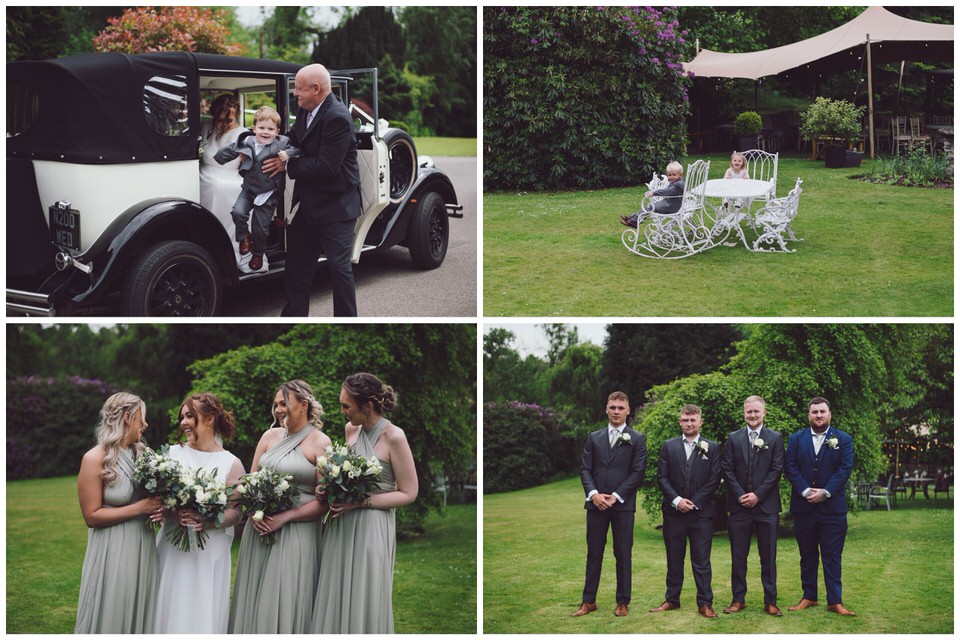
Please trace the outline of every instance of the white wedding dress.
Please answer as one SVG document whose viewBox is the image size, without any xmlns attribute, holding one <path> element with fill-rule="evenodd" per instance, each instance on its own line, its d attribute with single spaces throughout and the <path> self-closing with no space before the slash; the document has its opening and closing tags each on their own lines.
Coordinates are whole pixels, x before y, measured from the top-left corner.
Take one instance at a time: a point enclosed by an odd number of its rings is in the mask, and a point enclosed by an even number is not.
<svg viewBox="0 0 960 640">
<path fill-rule="evenodd" d="M 233 527 L 226 529 L 207 528 L 208 539 L 203 550 L 196 547 L 195 539 L 191 536 L 191 550 L 185 553 L 169 542 L 166 536 L 169 527 L 179 526 L 174 519 L 166 518 L 157 539 L 158 564 L 160 579 L 157 599 L 155 633 L 181 633 L 200 634 L 227 633 L 228 625 Z M 170 448 L 169 455 L 186 468 L 216 469 L 220 480 L 226 482 L 229 472 L 237 458 L 227 451 L 213 452 L 198 451 L 186 445 L 177 445 Z"/>
<path fill-rule="evenodd" d="M 212 124 L 204 124 L 202 135 L 204 142 L 204 149 L 201 157 L 200 180 L 200 204 L 215 215 L 225 229 L 231 242 L 237 263 L 241 271 L 250 273 L 248 266 L 252 254 L 240 255 L 235 233 L 235 224 L 230 213 L 241 189 L 242 179 L 238 172 L 240 162 L 239 158 L 221 165 L 217 163 L 214 157 L 218 150 L 236 141 L 245 128 L 237 127 L 227 132 L 218 141 L 213 133 Z M 265 254 L 262 271 L 269 269 L 269 261 Z"/>
</svg>

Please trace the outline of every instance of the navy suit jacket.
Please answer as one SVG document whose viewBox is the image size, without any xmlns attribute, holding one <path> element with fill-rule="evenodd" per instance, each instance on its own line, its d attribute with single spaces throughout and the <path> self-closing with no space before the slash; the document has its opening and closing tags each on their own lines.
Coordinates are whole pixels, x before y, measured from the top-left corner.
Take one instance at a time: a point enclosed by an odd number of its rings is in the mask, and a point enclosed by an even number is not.
<svg viewBox="0 0 960 640">
<path fill-rule="evenodd" d="M 763 425 L 758 436 L 768 446 L 757 452 L 752 477 L 749 468 L 750 444 L 746 426 L 730 434 L 724 446 L 723 457 L 723 474 L 728 486 L 727 508 L 729 512 L 752 511 L 740 505 L 738 501 L 741 496 L 752 491 L 757 495 L 759 502 L 754 508 L 769 515 L 779 514 L 782 508 L 779 491 L 779 480 L 782 474 L 784 465 L 784 451 L 783 436 Z"/>
<path fill-rule="evenodd" d="M 708 443 L 708 450 L 703 458 L 696 450 L 691 455 L 691 463 L 687 474 L 685 445 L 681 436 L 666 441 L 661 448 L 658 475 L 658 483 L 663 495 L 662 509 L 666 513 L 679 513 L 672 504 L 677 497 L 688 498 L 700 509 L 693 512 L 699 517 L 712 518 L 715 512 L 715 491 L 719 485 L 721 473 L 721 449 L 716 443 L 700 436 L 700 442 Z"/>
<path fill-rule="evenodd" d="M 583 454 L 581 470 L 581 480 L 586 495 L 595 490 L 603 494 L 617 493 L 623 501 L 614 503 L 613 510 L 636 511 L 636 492 L 644 476 L 646 464 L 646 447 L 644 435 L 626 426 L 621 433 L 630 435 L 631 443 L 619 442 L 612 450 L 609 445 L 608 431 L 607 426 L 591 433 L 586 442 Z M 585 504 L 585 508 L 593 510 L 597 509 L 590 499 Z"/>
<path fill-rule="evenodd" d="M 310 224 L 324 224 L 352 220 L 360 217 L 362 205 L 359 188 L 360 182 L 356 139 L 351 118 L 346 106 L 334 95 L 330 94 L 324 100 L 308 129 L 306 125 L 307 111 L 298 108 L 296 123 L 290 134 L 291 143 L 300 149 L 301 157 L 289 161 L 287 167 L 288 176 L 295 180 L 293 203 L 301 203 L 296 217 L 303 217 Z"/>
<path fill-rule="evenodd" d="M 806 428 L 791 435 L 789 439 L 786 457 L 786 474 L 792 486 L 790 506 L 791 514 L 802 514 L 818 511 L 825 514 L 839 514 L 847 512 L 846 488 L 847 482 L 852 472 L 854 461 L 852 438 L 846 433 L 829 426 L 818 456 L 814 452 L 814 447 L 810 429 Z M 824 488 L 832 496 L 826 501 L 814 504 L 809 503 L 800 493 L 808 488 Z M 827 442 L 832 438 L 837 438 L 837 447 L 832 449 Z"/>
</svg>

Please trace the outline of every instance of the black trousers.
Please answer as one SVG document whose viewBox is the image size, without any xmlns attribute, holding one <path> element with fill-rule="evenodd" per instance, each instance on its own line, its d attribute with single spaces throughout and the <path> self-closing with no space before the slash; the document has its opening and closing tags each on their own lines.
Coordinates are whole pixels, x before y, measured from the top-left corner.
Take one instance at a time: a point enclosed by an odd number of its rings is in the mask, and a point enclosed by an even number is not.
<svg viewBox="0 0 960 640">
<path fill-rule="evenodd" d="M 287 302 L 281 314 L 285 317 L 309 317 L 309 303 L 313 280 L 321 253 L 326 256 L 332 285 L 335 317 L 357 317 L 356 294 L 351 262 L 353 236 L 356 220 L 316 225 L 305 222 L 300 214 L 289 227 L 287 235 L 287 252 L 284 276 L 284 286 Z"/>
<path fill-rule="evenodd" d="M 750 511 L 735 511 L 731 513 L 728 522 L 728 532 L 730 541 L 732 562 L 731 583 L 734 601 L 744 602 L 747 590 L 746 573 L 751 540 L 756 531 L 761 570 L 761 581 L 764 592 L 764 604 L 777 604 L 776 569 L 777 531 L 780 514 L 766 514 L 755 508 Z"/>
<path fill-rule="evenodd" d="M 631 571 L 633 536 L 635 512 L 631 511 L 610 509 L 603 511 L 588 509 L 586 533 L 587 549 L 586 572 L 582 602 L 595 603 L 601 575 L 601 569 L 608 530 L 612 530 L 614 552 L 616 567 L 616 603 L 629 604 L 631 595 Z"/>
<path fill-rule="evenodd" d="M 679 605 L 684 576 L 684 563 L 687 544 L 689 539 L 691 563 L 697 591 L 697 606 L 713 604 L 711 557 L 713 528 L 711 518 L 701 517 L 696 513 L 663 512 L 663 534 L 667 558 L 667 568 L 665 600 Z M 675 511 L 671 505 L 670 510 Z"/>
</svg>

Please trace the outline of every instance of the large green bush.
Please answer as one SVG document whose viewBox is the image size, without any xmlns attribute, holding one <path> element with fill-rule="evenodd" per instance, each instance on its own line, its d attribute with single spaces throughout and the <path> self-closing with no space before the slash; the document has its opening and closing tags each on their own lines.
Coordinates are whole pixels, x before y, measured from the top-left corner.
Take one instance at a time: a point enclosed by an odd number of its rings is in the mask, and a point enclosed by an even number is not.
<svg viewBox="0 0 960 640">
<path fill-rule="evenodd" d="M 685 120 L 689 112 L 687 89 L 689 82 L 679 62 L 687 45 L 673 11 L 634 7 L 484 7 L 484 186 L 486 190 L 588 188 L 639 184 L 683 154 L 686 142 Z"/>
<path fill-rule="evenodd" d="M 569 430 L 562 416 L 555 413 L 552 409 L 533 404 L 510 401 L 484 405 L 483 426 L 484 468 L 483 493 L 493 493 L 536 486 L 552 479 L 558 475 L 573 473 L 579 466 L 579 453 L 582 449 L 584 439 Z"/>
<path fill-rule="evenodd" d="M 421 493 L 415 503 L 398 511 L 398 525 L 406 534 L 420 529 L 429 507 L 440 505 L 435 486 L 438 477 L 462 477 L 474 467 L 476 458 L 476 325 L 446 324 L 323 325 L 297 325 L 274 343 L 253 348 L 245 347 L 194 363 L 190 369 L 195 376 L 193 392 L 214 392 L 234 414 L 238 425 L 235 440 L 225 444 L 249 468 L 258 439 L 272 421 L 271 410 L 275 391 L 283 381 L 298 378 L 309 382 L 326 412 L 324 430 L 331 438 L 342 441 L 345 419 L 339 412 L 339 395 L 342 381 L 349 375 L 363 370 L 373 373 L 399 392 L 399 405 L 388 417 L 405 431 L 416 463 Z"/>
<path fill-rule="evenodd" d="M 28 376 L 15 378 L 7 381 L 6 419 L 7 451 L 6 463 L 8 480 L 69 475 L 78 473 L 82 455 L 96 443 L 95 429 L 99 421 L 99 412 L 106 399 L 119 389 L 101 381 L 74 377 L 44 377 Z M 148 423 L 151 415 L 148 408 Z"/>
</svg>

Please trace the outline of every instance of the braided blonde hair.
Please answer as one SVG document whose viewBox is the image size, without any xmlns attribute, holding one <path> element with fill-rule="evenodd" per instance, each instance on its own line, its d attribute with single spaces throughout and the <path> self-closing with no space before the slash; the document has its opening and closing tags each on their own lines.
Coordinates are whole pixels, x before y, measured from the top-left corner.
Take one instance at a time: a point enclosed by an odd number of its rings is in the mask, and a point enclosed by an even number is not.
<svg viewBox="0 0 960 640">
<path fill-rule="evenodd" d="M 100 414 L 100 422 L 96 431 L 97 444 L 105 449 L 106 454 L 100 476 L 104 483 L 109 486 L 114 484 L 118 478 L 117 463 L 129 423 L 138 410 L 141 414 L 143 420 L 146 409 L 144 401 L 134 394 L 119 391 L 108 398 L 101 409 Z M 132 447 L 136 456 L 147 447 L 142 441 L 137 441 Z"/>
</svg>

